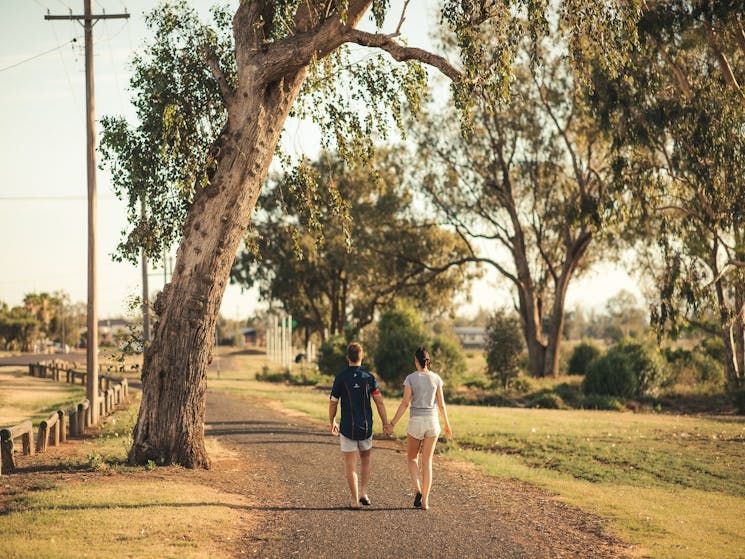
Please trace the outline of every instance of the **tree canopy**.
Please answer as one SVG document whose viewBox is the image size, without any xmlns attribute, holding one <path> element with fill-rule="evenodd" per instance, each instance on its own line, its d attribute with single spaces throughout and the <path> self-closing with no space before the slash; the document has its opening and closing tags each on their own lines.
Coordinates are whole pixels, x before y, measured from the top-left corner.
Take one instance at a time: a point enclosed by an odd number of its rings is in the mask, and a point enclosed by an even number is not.
<svg viewBox="0 0 745 559">
<path fill-rule="evenodd" d="M 377 150 L 370 169 L 347 168 L 337 155 L 325 152 L 305 170 L 319 185 L 312 200 L 302 200 L 303 192 L 295 187 L 296 176 L 284 176 L 277 179 L 260 200 L 261 209 L 252 226 L 248 249 L 238 255 L 231 276 L 243 286 L 258 285 L 263 300 L 279 302 L 303 328 L 322 337 L 342 333 L 354 336 L 375 318 L 377 309 L 391 305 L 397 297 L 406 297 L 423 302 L 431 312 L 451 310 L 455 293 L 464 287 L 470 276 L 461 264 L 467 255 L 466 245 L 458 236 L 435 225 L 426 213 L 413 205 L 404 153 L 397 149 Z"/>
<path fill-rule="evenodd" d="M 745 237 L 745 182 L 742 171 L 745 158 L 745 95 L 740 84 L 745 78 L 745 37 L 742 20 L 742 2 L 715 2 L 681 1 L 654 3 L 645 10 L 639 23 L 639 40 L 623 79 L 607 81 L 606 76 L 597 75 L 595 101 L 599 107 L 599 119 L 614 133 L 617 156 L 614 165 L 615 172 L 633 197 L 637 218 L 657 224 L 654 257 L 659 298 L 651 317 L 658 329 L 676 334 L 681 326 L 696 325 L 710 332 L 718 332 L 725 344 L 728 379 L 737 386 L 745 380 Z"/>
</svg>

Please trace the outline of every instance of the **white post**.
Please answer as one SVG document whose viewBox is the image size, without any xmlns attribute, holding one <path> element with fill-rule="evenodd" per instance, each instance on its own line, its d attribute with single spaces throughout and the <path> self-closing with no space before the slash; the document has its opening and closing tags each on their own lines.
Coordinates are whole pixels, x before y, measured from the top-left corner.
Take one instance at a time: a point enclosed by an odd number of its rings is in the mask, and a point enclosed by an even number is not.
<svg viewBox="0 0 745 559">
<path fill-rule="evenodd" d="M 292 370 L 293 355 L 292 354 L 292 316 L 290 313 L 287 317 L 287 368 Z"/>
</svg>

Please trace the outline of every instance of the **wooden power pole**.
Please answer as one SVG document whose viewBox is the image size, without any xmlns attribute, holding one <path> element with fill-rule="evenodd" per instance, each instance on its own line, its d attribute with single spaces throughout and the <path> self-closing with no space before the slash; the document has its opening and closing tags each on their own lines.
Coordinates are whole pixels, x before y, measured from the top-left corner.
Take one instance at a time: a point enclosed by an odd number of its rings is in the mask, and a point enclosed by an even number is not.
<svg viewBox="0 0 745 559">
<path fill-rule="evenodd" d="M 85 44 L 86 106 L 87 168 L 88 218 L 88 284 L 87 317 L 87 378 L 86 389 L 90 412 L 91 424 L 97 424 L 99 419 L 98 352 L 97 285 L 96 237 L 97 223 L 96 168 L 95 155 L 96 142 L 95 131 L 95 104 L 93 66 L 93 26 L 100 19 L 110 19 L 129 18 L 129 14 L 92 14 L 92 0 L 84 0 L 84 15 L 46 15 L 44 20 L 74 20 L 82 23 L 84 28 Z"/>
</svg>

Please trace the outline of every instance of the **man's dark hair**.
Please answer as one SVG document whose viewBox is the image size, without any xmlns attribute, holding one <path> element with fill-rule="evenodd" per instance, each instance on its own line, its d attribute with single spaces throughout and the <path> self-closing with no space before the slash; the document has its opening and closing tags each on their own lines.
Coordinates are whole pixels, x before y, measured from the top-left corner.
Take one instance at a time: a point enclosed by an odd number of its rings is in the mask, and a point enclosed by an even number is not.
<svg viewBox="0 0 745 559">
<path fill-rule="evenodd" d="M 346 355 L 350 362 L 355 363 L 360 362 L 363 355 L 363 351 L 362 347 L 359 343 L 355 342 L 348 345 Z"/>
</svg>

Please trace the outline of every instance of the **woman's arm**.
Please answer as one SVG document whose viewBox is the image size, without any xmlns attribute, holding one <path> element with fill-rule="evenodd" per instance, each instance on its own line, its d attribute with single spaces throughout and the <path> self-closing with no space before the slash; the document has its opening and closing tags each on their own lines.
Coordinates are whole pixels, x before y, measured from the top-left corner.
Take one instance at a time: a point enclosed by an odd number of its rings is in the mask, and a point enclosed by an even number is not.
<svg viewBox="0 0 745 559">
<path fill-rule="evenodd" d="M 412 392 L 410 386 L 404 386 L 404 392 L 402 400 L 393 418 L 390 423 L 393 428 L 398 421 L 403 415 L 408 407 L 411 399 Z"/>
<path fill-rule="evenodd" d="M 445 434 L 447 438 L 452 438 L 452 431 L 450 425 L 443 393 L 441 385 L 439 386 L 436 393 L 437 403 L 441 415 L 443 419 L 444 427 Z"/>
</svg>

